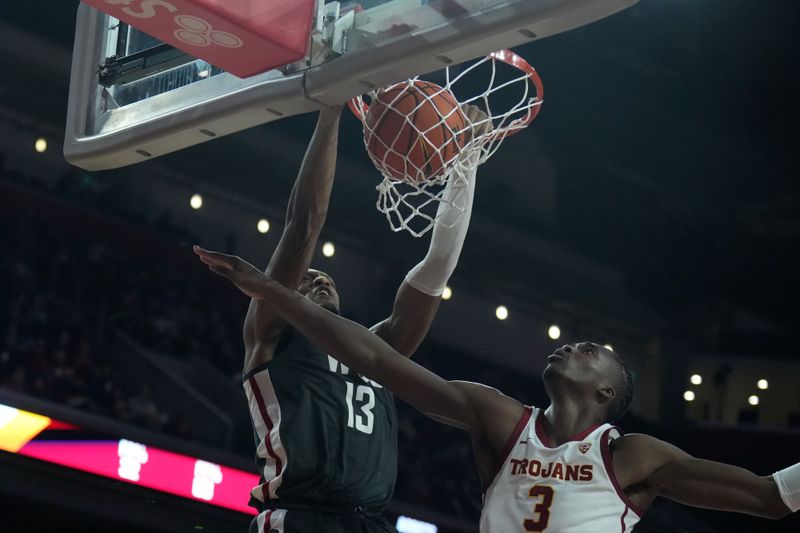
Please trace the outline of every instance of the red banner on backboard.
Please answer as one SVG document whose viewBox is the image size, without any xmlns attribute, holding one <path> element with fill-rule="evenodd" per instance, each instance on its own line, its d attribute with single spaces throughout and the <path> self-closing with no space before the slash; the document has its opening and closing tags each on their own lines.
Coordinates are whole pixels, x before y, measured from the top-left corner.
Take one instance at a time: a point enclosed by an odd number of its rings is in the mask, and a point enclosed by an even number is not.
<svg viewBox="0 0 800 533">
<path fill-rule="evenodd" d="M 239 77 L 249 77 L 300 60 L 306 55 L 315 9 L 316 0 L 82 0 L 87 4 L 125 22 L 141 31 Z"/>
</svg>

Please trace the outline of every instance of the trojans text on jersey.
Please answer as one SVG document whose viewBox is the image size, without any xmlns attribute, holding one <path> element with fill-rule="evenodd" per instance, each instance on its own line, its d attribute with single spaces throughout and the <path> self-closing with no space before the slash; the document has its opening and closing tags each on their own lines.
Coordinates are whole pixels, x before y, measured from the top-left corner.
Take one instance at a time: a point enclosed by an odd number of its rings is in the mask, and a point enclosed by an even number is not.
<svg viewBox="0 0 800 533">
<path fill-rule="evenodd" d="M 566 481 L 572 481 L 587 482 L 593 480 L 593 465 L 589 464 L 568 464 L 560 462 L 552 462 L 544 463 L 535 459 L 523 459 L 510 459 L 511 475 L 524 475 L 535 478 L 549 478 L 560 479 Z"/>
</svg>

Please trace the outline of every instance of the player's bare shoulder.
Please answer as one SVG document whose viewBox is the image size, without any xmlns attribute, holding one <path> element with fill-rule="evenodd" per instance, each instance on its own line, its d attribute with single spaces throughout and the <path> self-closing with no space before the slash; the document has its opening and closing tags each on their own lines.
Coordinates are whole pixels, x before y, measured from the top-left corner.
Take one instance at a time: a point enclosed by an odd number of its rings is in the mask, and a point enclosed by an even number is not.
<svg viewBox="0 0 800 533">
<path fill-rule="evenodd" d="M 675 446 L 657 438 L 652 436 L 640 433 L 629 433 L 621 436 L 613 440 L 610 444 L 611 449 L 613 453 L 632 460 L 641 459 L 645 456 L 672 457 L 673 456 L 688 456 L 687 454 Z"/>
<path fill-rule="evenodd" d="M 623 488 L 638 484 L 650 482 L 655 472 L 670 461 L 676 459 L 690 456 L 675 446 L 650 435 L 638 433 L 630 433 L 622 436 L 611 441 L 610 446 L 613 456 L 614 467 L 619 483 Z"/>
<path fill-rule="evenodd" d="M 466 381 L 451 381 L 450 383 L 459 388 L 465 395 L 471 408 L 475 413 L 479 422 L 477 430 L 485 436 L 494 446 L 498 445 L 502 448 L 510 432 L 519 421 L 525 410 L 525 406 L 519 401 L 504 394 L 496 388 L 478 383 Z"/>
</svg>

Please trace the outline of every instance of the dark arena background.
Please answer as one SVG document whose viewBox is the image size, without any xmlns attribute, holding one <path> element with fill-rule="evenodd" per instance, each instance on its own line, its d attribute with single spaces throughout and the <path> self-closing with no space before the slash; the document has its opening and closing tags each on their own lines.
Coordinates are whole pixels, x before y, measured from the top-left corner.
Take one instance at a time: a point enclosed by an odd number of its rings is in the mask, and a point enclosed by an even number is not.
<svg viewBox="0 0 800 533">
<path fill-rule="evenodd" d="M 613 346 L 633 367 L 638 388 L 631 410 L 619 423 L 626 432 L 645 432 L 672 442 L 695 456 L 737 464 L 764 476 L 800 460 L 800 306 L 800 199 L 797 88 L 800 84 L 800 4 L 793 0 L 641 0 L 636 6 L 593 24 L 516 49 L 538 69 L 546 88 L 545 104 L 530 129 L 514 137 L 480 170 L 471 227 L 448 297 L 415 360 L 447 378 L 483 381 L 530 405 L 547 406 L 540 375 L 547 355 L 563 344 L 588 339 Z M 245 532 L 250 521 L 246 497 L 256 478 L 252 430 L 240 378 L 242 355 L 241 329 L 248 302 L 237 290 L 210 274 L 190 251 L 194 243 L 240 256 L 263 268 L 281 234 L 286 200 L 314 125 L 315 114 L 287 118 L 123 169 L 91 173 L 69 165 L 62 154 L 77 0 L 2 3 L 0 10 L 0 401 L 0 531 Z M 337 279 L 344 316 L 368 325 L 387 317 L 402 276 L 425 254 L 428 240 L 392 232 L 375 208 L 377 175 L 365 152 L 360 125 L 348 112 L 342 121 L 337 172 L 327 223 L 313 264 Z M 452 532 L 476 532 L 482 497 L 467 435 L 432 422 L 399 402 L 399 477 L 388 515 L 401 532 Z M 775 522 L 657 501 L 635 532 L 800 532 L 798 515 Z M 139 472 L 145 461 L 159 468 Z"/>
</svg>

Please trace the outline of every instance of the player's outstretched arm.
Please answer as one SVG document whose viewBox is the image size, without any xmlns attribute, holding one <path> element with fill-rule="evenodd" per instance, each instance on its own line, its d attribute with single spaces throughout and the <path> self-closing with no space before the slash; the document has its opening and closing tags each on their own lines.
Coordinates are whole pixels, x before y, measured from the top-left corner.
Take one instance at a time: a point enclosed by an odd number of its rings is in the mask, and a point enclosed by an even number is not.
<svg viewBox="0 0 800 533">
<path fill-rule="evenodd" d="M 718 462 L 694 458 L 678 448 L 658 439 L 644 435 L 632 434 L 621 438 L 613 444 L 615 470 L 623 487 L 644 485 L 653 497 L 661 496 L 690 506 L 716 510 L 736 512 L 773 519 L 778 519 L 786 516 L 800 507 L 800 464 L 772 476 L 759 476 L 743 468 Z M 789 487 L 779 488 L 778 480 Z M 790 509 L 792 494 L 794 499 L 794 506 Z"/>
<path fill-rule="evenodd" d="M 273 306 L 279 315 L 323 350 L 347 366 L 390 389 L 397 396 L 425 414 L 439 421 L 472 433 L 481 433 L 500 449 L 523 410 L 521 404 L 481 385 L 447 381 L 404 357 L 376 335 L 360 325 L 329 312 L 298 293 L 275 281 L 238 257 L 212 252 L 195 247 L 195 252 L 212 271 L 229 279 L 243 292 L 254 299 L 261 299 Z M 492 417 L 493 427 L 487 431 L 485 421 Z"/>
<path fill-rule="evenodd" d="M 407 275 L 397 292 L 391 316 L 370 328 L 400 353 L 410 358 L 427 334 L 440 305 L 443 291 L 458 262 L 470 222 L 478 165 L 475 161 L 469 168 L 457 169 L 445 189 L 436 214 L 437 222 L 434 226 L 427 254 Z M 474 125 L 476 135 L 486 133 L 490 128 L 491 121 L 487 115 L 476 106 L 469 105 L 464 107 L 464 113 L 470 123 Z"/>
<path fill-rule="evenodd" d="M 298 286 L 309 267 L 319 235 L 325 222 L 335 169 L 339 124 L 342 106 L 333 106 L 322 110 L 288 201 L 284 231 L 266 269 L 269 276 L 292 288 Z M 261 355 L 270 357 L 277 336 L 283 323 L 272 307 L 253 299 L 248 310 L 243 331 L 247 360 L 250 360 L 254 351 L 267 352 Z"/>
</svg>

